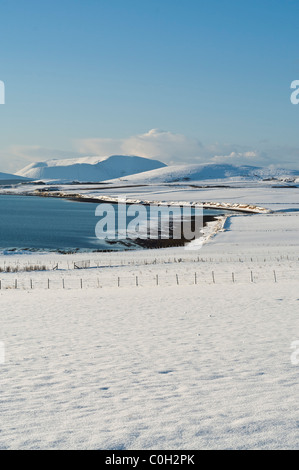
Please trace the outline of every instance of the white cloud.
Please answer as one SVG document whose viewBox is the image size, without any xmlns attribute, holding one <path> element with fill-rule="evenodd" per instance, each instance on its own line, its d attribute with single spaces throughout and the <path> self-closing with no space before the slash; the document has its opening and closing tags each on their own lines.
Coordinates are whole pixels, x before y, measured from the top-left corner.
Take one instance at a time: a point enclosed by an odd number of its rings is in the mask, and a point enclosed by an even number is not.
<svg viewBox="0 0 299 470">
<path fill-rule="evenodd" d="M 211 158 L 211 161 L 215 163 L 227 163 L 239 165 L 260 165 L 262 160 L 263 160 L 263 156 L 259 153 L 255 151 L 251 151 L 239 152 L 233 151 L 227 155 L 216 155 Z"/>
<path fill-rule="evenodd" d="M 123 153 L 122 145 L 124 141 L 119 139 L 97 138 L 91 138 L 89 139 L 82 139 L 75 141 L 75 148 L 80 154 L 89 155 L 105 156 L 121 154 Z"/>
<path fill-rule="evenodd" d="M 76 141 L 75 145 L 79 152 L 87 154 L 92 153 L 101 156 L 112 154 L 116 154 L 135 155 L 150 158 L 160 159 L 166 163 L 179 162 L 184 162 L 189 161 L 194 158 L 200 158 L 200 153 L 203 147 L 199 141 L 193 138 L 189 138 L 181 134 L 177 134 L 167 131 L 162 131 L 157 129 L 153 129 L 148 132 L 123 139 L 84 139 Z"/>
<path fill-rule="evenodd" d="M 187 137 L 181 134 L 175 134 L 170 132 L 153 129 L 147 133 L 135 136 L 134 136 L 123 141 L 123 149 L 127 152 L 146 157 L 149 156 L 163 160 L 167 163 L 180 161 L 185 162 L 195 158 L 199 158 L 203 148 L 202 144 L 196 139 Z"/>
<path fill-rule="evenodd" d="M 188 137 L 184 135 L 156 129 L 153 129 L 145 133 L 133 136 L 123 139 L 85 139 L 76 141 L 75 148 L 80 152 L 87 154 L 91 153 L 102 156 L 112 154 L 112 153 L 130 155 L 137 155 L 143 157 L 159 159 L 167 164 L 205 163 L 209 162 L 222 163 L 257 165 L 262 164 L 266 165 L 270 163 L 265 152 L 260 152 L 248 146 L 231 144 L 215 143 L 205 146 L 197 139 Z"/>
<path fill-rule="evenodd" d="M 23 168 L 29 164 L 33 162 L 48 160 L 53 159 L 61 159 L 78 157 L 83 156 L 78 152 L 44 148 L 37 145 L 27 146 L 13 145 L 1 153 L 0 160 L 0 171 L 9 172 L 13 173 Z"/>
<path fill-rule="evenodd" d="M 40 146 L 34 145 L 36 146 L 18 146 L 14 145 L 16 146 L 11 146 L 9 150 L 11 154 L 28 161 L 28 162 L 48 160 L 52 159 L 56 159 L 73 158 L 77 156 L 81 156 L 79 152 L 61 150 L 44 148 Z"/>
<path fill-rule="evenodd" d="M 259 142 L 256 149 L 250 146 L 216 142 L 205 146 L 197 139 L 180 134 L 156 129 L 152 129 L 148 132 L 121 139 L 94 138 L 80 139 L 73 142 L 74 150 L 47 149 L 37 145 L 27 146 L 12 146 L 0 154 L 0 171 L 15 172 L 32 162 L 53 159 L 75 158 L 85 156 L 108 156 L 113 154 L 136 155 L 143 157 L 158 159 L 167 164 L 218 163 L 229 163 L 239 165 L 268 166 L 272 164 L 276 166 L 297 169 L 299 165 L 299 148 L 287 146 L 273 146 L 267 141 Z"/>
</svg>

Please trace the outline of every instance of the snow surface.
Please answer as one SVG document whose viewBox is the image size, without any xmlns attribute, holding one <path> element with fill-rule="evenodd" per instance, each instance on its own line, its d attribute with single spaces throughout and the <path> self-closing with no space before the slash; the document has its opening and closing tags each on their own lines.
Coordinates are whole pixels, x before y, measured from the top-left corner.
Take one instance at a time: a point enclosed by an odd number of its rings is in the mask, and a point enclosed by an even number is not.
<svg viewBox="0 0 299 470">
<path fill-rule="evenodd" d="M 18 172 L 18 175 L 38 180 L 79 181 L 80 182 L 98 182 L 142 172 L 164 167 L 165 164 L 156 160 L 134 156 L 124 156 L 114 155 L 107 157 L 85 157 L 73 159 L 53 160 L 35 163 L 31 164 Z"/>
<path fill-rule="evenodd" d="M 268 449 L 298 449 L 298 368 L 290 363 L 291 342 L 298 338 L 293 328 L 298 324 L 298 282 L 291 281 L 278 284 L 236 284 L 227 289 L 218 285 L 135 288 L 91 290 L 39 291 L 9 291 L 1 294 L 1 334 L 6 346 L 6 364 L 1 366 L 1 424 L 0 445 L 2 449 Z"/>
</svg>

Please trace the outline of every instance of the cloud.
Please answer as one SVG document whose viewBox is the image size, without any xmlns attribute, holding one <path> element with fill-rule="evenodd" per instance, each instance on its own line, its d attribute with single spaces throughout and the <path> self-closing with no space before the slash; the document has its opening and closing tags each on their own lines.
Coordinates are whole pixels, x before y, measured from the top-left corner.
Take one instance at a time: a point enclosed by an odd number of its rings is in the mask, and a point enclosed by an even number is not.
<svg viewBox="0 0 299 470">
<path fill-rule="evenodd" d="M 122 145 L 124 141 L 119 139 L 97 138 L 91 138 L 89 139 L 83 139 L 75 141 L 75 147 L 77 151 L 81 154 L 88 155 L 107 156 L 115 154 L 122 154 L 123 152 Z"/>
<path fill-rule="evenodd" d="M 29 146 L 13 145 L 1 153 L 0 159 L 0 163 L 1 167 L 0 171 L 9 172 L 15 172 L 22 169 L 29 164 L 33 162 L 42 161 L 53 159 L 58 159 L 73 158 L 83 156 L 78 152 L 44 148 L 40 146 L 36 145 Z"/>
<path fill-rule="evenodd" d="M 198 140 L 193 138 L 189 138 L 184 135 L 156 129 L 153 129 L 148 132 L 123 139 L 83 139 L 76 141 L 75 146 L 81 153 L 92 153 L 101 156 L 112 154 L 116 154 L 135 155 L 143 157 L 159 159 L 166 163 L 184 162 L 189 161 L 195 158 L 200 158 L 200 154 L 203 148 L 202 144 Z"/>
<path fill-rule="evenodd" d="M 104 139 L 98 138 L 77 140 L 75 143 L 76 150 L 84 154 L 92 154 L 103 156 L 114 154 L 137 155 L 142 157 L 159 159 L 167 164 L 226 163 L 241 165 L 266 166 L 272 164 L 282 165 L 287 164 L 292 165 L 293 156 L 299 155 L 299 149 L 283 147 L 278 147 L 270 148 L 268 141 L 260 142 L 257 149 L 252 146 L 217 142 L 207 145 L 196 139 L 188 137 L 184 135 L 156 129 L 153 129 L 143 134 L 140 134 L 123 139 Z"/>
<path fill-rule="evenodd" d="M 216 155 L 211 158 L 212 163 L 226 163 L 240 165 L 260 165 L 262 160 L 264 160 L 264 158 L 259 152 L 255 151 L 251 151 L 239 152 L 233 151 L 227 155 Z"/>
<path fill-rule="evenodd" d="M 73 158 L 77 156 L 82 156 L 79 152 L 59 150 L 57 149 L 52 149 L 44 148 L 40 146 L 15 146 L 10 146 L 10 152 L 17 157 L 21 158 L 28 161 L 29 163 L 35 161 L 40 161 L 54 159 L 58 159 Z"/>
<path fill-rule="evenodd" d="M 167 163 L 180 161 L 185 162 L 195 158 L 200 158 L 200 155 L 203 149 L 203 144 L 196 139 L 187 137 L 181 134 L 175 134 L 170 132 L 157 130 L 158 129 L 152 129 L 147 133 L 140 135 L 134 136 L 123 141 L 123 148 L 126 152 L 130 152 L 145 157 L 150 155 L 154 158 L 165 160 Z"/>
<path fill-rule="evenodd" d="M 158 159 L 167 164 L 228 163 L 239 165 L 267 166 L 272 165 L 279 167 L 298 169 L 299 165 L 299 148 L 288 146 L 273 146 L 266 140 L 261 141 L 255 146 L 216 142 L 209 145 L 205 145 L 197 139 L 181 134 L 155 129 L 147 132 L 122 139 L 95 138 L 79 139 L 73 142 L 73 150 L 48 149 L 37 145 L 27 146 L 14 145 L 0 154 L 0 171 L 14 172 L 33 162 L 53 159 L 78 158 L 84 156 L 107 156 L 115 154 L 124 155 L 137 155 L 143 157 Z"/>
</svg>

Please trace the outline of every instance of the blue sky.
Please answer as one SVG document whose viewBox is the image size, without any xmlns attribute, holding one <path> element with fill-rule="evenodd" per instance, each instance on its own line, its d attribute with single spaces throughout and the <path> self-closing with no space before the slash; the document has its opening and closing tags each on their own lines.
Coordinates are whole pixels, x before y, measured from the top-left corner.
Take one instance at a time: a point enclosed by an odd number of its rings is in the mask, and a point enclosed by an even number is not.
<svg viewBox="0 0 299 470">
<path fill-rule="evenodd" d="M 0 171 L 16 171 L 32 161 L 83 154 L 136 153 L 170 162 L 228 161 L 233 163 L 270 164 L 299 167 L 299 107 L 290 103 L 290 83 L 299 78 L 298 32 L 299 1 L 295 0 L 228 0 L 51 0 L 2 0 L 0 4 L 0 78 L 6 85 L 6 104 L 0 106 Z"/>
</svg>

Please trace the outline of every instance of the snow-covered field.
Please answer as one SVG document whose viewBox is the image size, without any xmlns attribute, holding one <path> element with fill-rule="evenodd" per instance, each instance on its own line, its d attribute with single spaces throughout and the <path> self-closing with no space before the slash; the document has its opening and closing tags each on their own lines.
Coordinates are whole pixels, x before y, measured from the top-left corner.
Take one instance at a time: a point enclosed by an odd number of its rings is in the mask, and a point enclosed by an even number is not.
<svg viewBox="0 0 299 470">
<path fill-rule="evenodd" d="M 293 341 L 299 341 L 299 263 L 298 259 L 299 201 L 298 188 L 273 188 L 269 185 L 249 183 L 240 188 L 239 183 L 227 188 L 198 188 L 158 185 L 122 189 L 112 188 L 100 193 L 112 196 L 123 194 L 139 200 L 182 201 L 224 201 L 258 205 L 267 209 L 287 211 L 254 215 L 237 215 L 227 219 L 224 229 L 208 240 L 201 250 L 171 249 L 115 253 L 99 253 L 70 255 L 40 254 L 0 256 L 0 268 L 40 264 L 48 267 L 46 272 L 0 273 L 1 285 L 0 298 L 1 318 L 0 339 L 5 345 L 6 361 L 1 366 L 1 419 L 0 448 L 21 449 L 299 449 L 298 382 L 298 366 L 294 361 Z M 80 260 L 90 260 L 90 269 L 73 269 Z"/>
<path fill-rule="evenodd" d="M 1 334 L 6 346 L 6 363 L 1 366 L 1 448 L 18 449 L 239 449 L 298 449 L 298 368 L 291 364 L 291 342 L 297 339 L 298 313 L 298 281 L 289 281 L 280 283 L 244 284 L 223 287 L 214 285 L 154 288 L 52 291 L 12 291 L 1 293 Z"/>
</svg>

